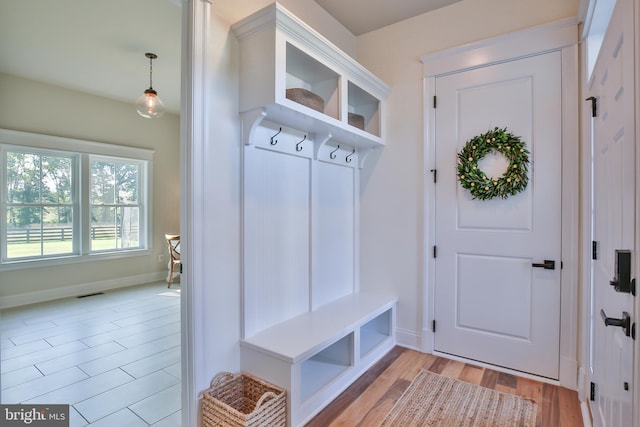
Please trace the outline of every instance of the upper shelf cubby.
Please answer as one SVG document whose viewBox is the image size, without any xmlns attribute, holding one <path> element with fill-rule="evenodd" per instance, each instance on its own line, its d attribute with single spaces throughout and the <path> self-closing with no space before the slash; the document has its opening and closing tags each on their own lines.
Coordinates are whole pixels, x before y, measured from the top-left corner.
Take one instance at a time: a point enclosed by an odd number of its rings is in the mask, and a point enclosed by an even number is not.
<svg viewBox="0 0 640 427">
<path fill-rule="evenodd" d="M 259 121 L 264 119 L 310 133 L 318 134 L 321 140 L 332 140 L 338 144 L 367 149 L 383 146 L 382 115 L 384 102 L 390 91 L 387 85 L 329 41 L 277 3 L 272 4 L 235 24 L 231 27 L 240 44 L 240 111 L 247 120 Z M 256 128 L 250 124 L 244 123 L 246 129 Z M 245 143 L 251 143 L 247 136 Z"/>
</svg>

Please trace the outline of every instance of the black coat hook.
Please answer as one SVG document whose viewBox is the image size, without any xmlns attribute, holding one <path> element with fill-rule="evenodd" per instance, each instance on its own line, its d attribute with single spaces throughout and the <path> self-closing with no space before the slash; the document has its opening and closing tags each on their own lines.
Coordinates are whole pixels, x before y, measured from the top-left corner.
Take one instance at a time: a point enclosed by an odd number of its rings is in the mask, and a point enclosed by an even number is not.
<svg viewBox="0 0 640 427">
<path fill-rule="evenodd" d="M 306 134 L 305 134 L 303 139 L 296 144 L 296 151 L 302 151 L 303 148 L 300 145 L 306 140 L 307 136 Z"/>
<path fill-rule="evenodd" d="M 337 148 L 330 153 L 330 157 L 331 159 L 335 159 L 336 157 L 335 153 L 340 149 L 340 147 L 338 144 Z"/>
<path fill-rule="evenodd" d="M 282 128 L 280 127 L 278 132 L 272 136 L 271 135 L 270 141 L 270 145 L 275 145 L 279 142 L 276 140 L 274 140 L 275 137 L 282 132 Z"/>
<path fill-rule="evenodd" d="M 352 159 L 351 158 L 355 153 L 356 152 L 355 148 L 354 148 L 351 154 L 347 155 L 345 159 L 346 163 L 350 163 Z"/>
</svg>

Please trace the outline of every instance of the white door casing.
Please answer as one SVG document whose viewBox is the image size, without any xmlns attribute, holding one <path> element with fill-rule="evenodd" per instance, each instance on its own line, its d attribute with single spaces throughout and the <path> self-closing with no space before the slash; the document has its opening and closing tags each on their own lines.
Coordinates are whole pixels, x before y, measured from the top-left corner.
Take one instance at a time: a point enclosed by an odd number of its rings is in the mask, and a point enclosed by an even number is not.
<svg viewBox="0 0 640 427">
<path fill-rule="evenodd" d="M 590 401 L 594 426 L 631 426 L 633 414 L 633 339 L 625 334 L 625 329 L 613 325 L 605 326 L 604 318 L 623 319 L 623 312 L 628 314 L 632 324 L 635 320 L 632 294 L 625 292 L 617 292 L 610 282 L 617 277 L 615 250 L 629 250 L 631 257 L 635 250 L 635 155 L 633 49 L 633 18 L 631 1 L 617 2 L 588 86 L 588 96 L 594 100 L 597 112 L 591 123 L 592 189 L 592 239 L 597 245 L 596 257 L 591 264 L 591 312 L 590 379 L 595 385 L 595 400 Z"/>
<path fill-rule="evenodd" d="M 436 188 L 436 223 L 435 242 L 438 252 L 435 264 L 435 318 L 437 322 L 434 350 L 558 380 L 559 364 L 560 266 L 561 262 L 561 172 L 561 56 L 559 51 L 540 55 L 436 78 L 436 165 L 440 173 Z M 478 200 L 460 186 L 456 176 L 456 156 L 467 140 L 495 127 L 504 127 L 522 138 L 530 152 L 529 184 L 523 192 L 505 199 Z M 487 156 L 478 165 L 490 175 L 500 176 L 504 171 L 503 156 Z M 558 266 L 552 271 L 531 266 L 549 259 Z"/>
<path fill-rule="evenodd" d="M 563 285 L 560 291 L 563 303 L 560 309 L 560 343 L 559 380 L 563 386 L 576 388 L 577 354 L 577 299 L 578 231 L 576 219 L 578 215 L 577 178 L 577 83 L 575 77 L 577 70 L 577 26 L 574 20 L 565 20 L 437 53 L 426 55 L 421 58 L 424 65 L 425 91 L 425 253 L 431 254 L 433 246 L 438 244 L 438 259 L 442 253 L 442 249 L 436 239 L 436 192 L 440 185 L 443 172 L 441 165 L 436 164 L 436 132 L 435 120 L 443 101 L 439 95 L 437 102 L 439 108 L 433 109 L 432 98 L 436 93 L 436 81 L 440 77 L 555 51 L 562 56 L 560 96 L 557 100 L 558 106 L 557 114 L 561 117 L 561 152 L 562 178 L 554 184 L 561 189 L 564 196 L 561 200 L 563 245 L 556 264 L 559 269 L 561 260 L 565 266 L 562 270 L 535 270 L 533 274 L 555 273 L 560 275 Z M 432 321 L 437 310 L 435 276 L 435 259 L 429 257 L 425 263 L 425 294 L 422 342 L 422 351 L 434 352 L 435 335 L 432 331 Z M 430 169 L 438 168 L 438 183 L 434 185 Z M 470 137 L 489 129 L 485 128 L 466 136 L 461 145 Z M 490 247 L 494 242 L 484 242 Z M 502 126 L 499 122 L 489 125 Z M 462 262 L 469 262 L 469 257 Z M 438 331 L 441 325 L 438 321 Z"/>
</svg>

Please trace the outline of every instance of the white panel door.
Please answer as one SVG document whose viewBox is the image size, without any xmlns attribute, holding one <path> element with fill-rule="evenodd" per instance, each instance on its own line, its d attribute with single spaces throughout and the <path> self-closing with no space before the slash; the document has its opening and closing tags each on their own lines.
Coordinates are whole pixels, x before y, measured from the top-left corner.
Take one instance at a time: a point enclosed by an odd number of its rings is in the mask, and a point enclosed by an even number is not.
<svg viewBox="0 0 640 427">
<path fill-rule="evenodd" d="M 310 159 L 247 146 L 245 151 L 244 196 L 244 282 L 243 288 L 244 334 L 248 338 L 263 329 L 305 312 L 309 310 L 310 240 Z"/>
<path fill-rule="evenodd" d="M 437 255 L 435 261 L 435 350 L 441 352 L 555 379 L 559 377 L 559 342 L 561 239 L 561 53 L 554 52 L 436 78 L 437 109 L 435 113 L 436 164 L 438 175 L 436 187 L 435 236 Z M 529 184 L 523 192 L 505 199 L 477 200 L 458 183 L 456 171 L 457 154 L 468 140 L 495 127 L 505 128 L 523 140 L 530 152 Z M 498 155 L 486 157 L 479 165 L 488 175 L 499 176 L 505 171 L 504 158 Z M 541 264 L 545 260 L 555 261 L 555 269 L 536 268 L 532 264 Z"/>
<path fill-rule="evenodd" d="M 616 271 L 615 250 L 626 250 L 633 254 L 634 246 L 635 162 L 633 59 L 633 21 L 632 4 L 628 1 L 618 1 L 593 71 L 589 96 L 596 98 L 597 114 L 592 120 L 593 213 L 592 224 L 593 239 L 597 244 L 597 257 L 592 262 L 591 369 L 592 381 L 595 385 L 595 401 L 590 402 L 595 426 L 615 427 L 632 425 L 633 379 L 633 339 L 626 334 L 631 331 L 611 323 L 611 319 L 625 319 L 624 312 L 628 315 L 630 324 L 634 322 L 633 297 L 629 292 L 619 292 L 609 283 L 615 278 L 622 279 Z M 609 318 L 609 326 L 605 326 L 604 318 Z"/>
</svg>

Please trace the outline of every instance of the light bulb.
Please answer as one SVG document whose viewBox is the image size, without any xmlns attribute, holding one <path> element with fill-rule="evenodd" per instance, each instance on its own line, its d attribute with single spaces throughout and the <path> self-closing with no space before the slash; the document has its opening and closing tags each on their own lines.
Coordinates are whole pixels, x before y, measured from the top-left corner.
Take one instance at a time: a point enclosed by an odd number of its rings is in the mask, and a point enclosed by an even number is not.
<svg viewBox="0 0 640 427">
<path fill-rule="evenodd" d="M 143 95 L 140 96 L 136 102 L 136 108 L 139 115 L 146 118 L 156 118 L 161 116 L 164 114 L 165 110 L 164 104 L 158 95 L 156 91 L 151 88 L 145 90 Z"/>
</svg>

